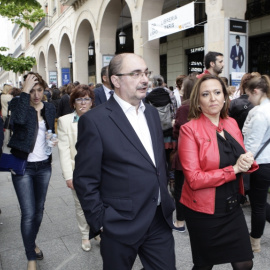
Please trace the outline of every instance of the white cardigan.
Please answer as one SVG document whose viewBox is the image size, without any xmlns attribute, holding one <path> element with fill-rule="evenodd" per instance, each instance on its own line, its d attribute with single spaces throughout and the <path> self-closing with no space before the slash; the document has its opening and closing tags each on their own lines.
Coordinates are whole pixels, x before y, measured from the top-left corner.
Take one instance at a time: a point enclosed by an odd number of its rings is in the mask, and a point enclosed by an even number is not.
<svg viewBox="0 0 270 270">
<path fill-rule="evenodd" d="M 266 98 L 261 104 L 256 106 L 251 110 L 250 110 L 245 122 L 242 130 L 244 137 L 244 142 L 246 150 L 252 152 L 255 158 L 255 156 L 264 144 L 270 137 L 270 99 Z M 265 164 L 270 163 L 270 142 L 256 160 L 258 164 Z"/>
<path fill-rule="evenodd" d="M 58 146 L 59 154 L 60 158 L 60 162 L 64 179 L 67 180 L 73 179 L 73 172 L 75 165 L 75 156 L 77 153 L 75 146 L 77 141 L 77 128 L 78 124 L 77 122 L 73 123 L 75 113 L 71 113 L 63 116 L 58 119 L 57 134 L 58 132 L 58 141 L 59 139 Z"/>
</svg>

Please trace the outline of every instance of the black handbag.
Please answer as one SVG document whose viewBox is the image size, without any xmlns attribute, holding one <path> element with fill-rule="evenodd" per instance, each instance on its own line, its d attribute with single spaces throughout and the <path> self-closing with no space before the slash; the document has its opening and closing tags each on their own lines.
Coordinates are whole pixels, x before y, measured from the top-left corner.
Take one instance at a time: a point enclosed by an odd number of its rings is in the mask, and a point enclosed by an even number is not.
<svg viewBox="0 0 270 270">
<path fill-rule="evenodd" d="M 9 154 L 3 153 L 0 159 L 0 171 L 10 171 L 12 174 L 17 175 L 23 176 L 24 175 L 27 163 L 27 160 L 22 159 L 18 158 L 11 154 Z"/>
</svg>

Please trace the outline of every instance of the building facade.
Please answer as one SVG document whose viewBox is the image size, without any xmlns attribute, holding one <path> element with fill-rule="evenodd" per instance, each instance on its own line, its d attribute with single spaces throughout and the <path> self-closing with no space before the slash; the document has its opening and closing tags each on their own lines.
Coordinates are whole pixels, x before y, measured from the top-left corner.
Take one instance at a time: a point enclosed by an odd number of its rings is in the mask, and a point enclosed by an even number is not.
<svg viewBox="0 0 270 270">
<path fill-rule="evenodd" d="M 112 56 L 121 52 L 133 52 L 143 57 L 148 65 L 149 69 L 155 74 L 162 74 L 169 85 L 175 85 L 175 78 L 180 74 L 186 74 L 196 71 L 203 72 L 203 56 L 207 51 L 212 50 L 224 53 L 225 59 L 225 65 L 229 66 L 228 45 L 226 41 L 226 22 L 228 18 L 248 20 L 248 67 L 248 71 L 257 71 L 270 74 L 267 63 L 270 59 L 269 49 L 270 15 L 270 0 L 208 0 L 195 2 L 195 27 L 187 30 L 154 40 L 148 42 L 148 20 L 152 19 L 175 9 L 179 7 L 179 1 L 182 6 L 193 1 L 188 0 L 99 0 L 41 0 L 40 2 L 46 14 L 42 21 L 35 25 L 32 31 L 25 29 L 18 29 L 14 26 L 12 33 L 15 45 L 13 56 L 18 57 L 22 55 L 35 57 L 37 63 L 32 70 L 39 72 L 49 84 L 55 83 L 59 86 L 71 81 L 78 81 L 82 83 L 101 83 L 100 72 L 102 66 L 108 64 Z M 21 75 L 10 72 L 0 71 L 0 86 L 7 80 L 20 87 Z M 123 32 L 127 35 L 125 45 L 119 45 L 119 32 Z M 229 77 L 229 71 L 225 70 L 223 75 Z"/>
</svg>

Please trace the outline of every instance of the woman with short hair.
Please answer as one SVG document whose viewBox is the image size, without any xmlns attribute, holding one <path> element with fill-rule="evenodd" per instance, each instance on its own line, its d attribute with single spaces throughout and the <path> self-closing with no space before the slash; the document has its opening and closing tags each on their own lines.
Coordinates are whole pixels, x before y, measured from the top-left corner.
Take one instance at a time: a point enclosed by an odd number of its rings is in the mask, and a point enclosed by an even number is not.
<svg viewBox="0 0 270 270">
<path fill-rule="evenodd" d="M 61 117 L 58 120 L 58 135 L 59 141 L 58 145 L 60 160 L 63 176 L 66 181 L 67 187 L 71 189 L 73 196 L 75 204 L 76 212 L 76 216 L 79 228 L 81 233 L 82 239 L 81 247 L 85 251 L 90 251 L 91 245 L 89 239 L 89 227 L 85 217 L 76 193 L 73 186 L 73 171 L 75 167 L 75 156 L 77 152 L 75 146 L 77 139 L 77 131 L 78 121 L 81 116 L 88 111 L 94 106 L 94 92 L 86 85 L 81 84 L 76 86 L 70 96 L 70 106 L 74 108 L 74 112 Z"/>
</svg>

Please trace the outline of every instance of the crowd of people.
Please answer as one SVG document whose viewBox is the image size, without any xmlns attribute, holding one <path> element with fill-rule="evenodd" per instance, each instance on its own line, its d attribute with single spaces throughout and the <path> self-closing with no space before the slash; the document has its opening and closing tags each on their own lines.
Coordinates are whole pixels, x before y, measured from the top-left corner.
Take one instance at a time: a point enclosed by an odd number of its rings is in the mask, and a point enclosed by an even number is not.
<svg viewBox="0 0 270 270">
<path fill-rule="evenodd" d="M 28 263 L 27 270 L 35 270 L 37 266 L 36 260 L 42 260 L 44 255 L 35 242 L 42 220 L 47 191 L 51 175 L 51 155 L 46 153 L 48 130 L 59 135 L 53 146 L 58 147 L 61 167 L 67 187 L 71 189 L 74 200 L 78 225 L 81 235 L 81 246 L 84 251 L 90 251 L 92 238 L 100 242 L 100 250 L 103 261 L 103 269 L 131 269 L 138 254 L 144 269 L 175 270 L 175 250 L 172 230 L 182 233 L 189 231 L 193 262 L 193 270 L 209 270 L 216 264 L 231 263 L 234 270 L 248 270 L 253 268 L 253 252 L 261 252 L 260 240 L 263 234 L 266 221 L 270 222 L 270 205 L 266 202 L 270 181 L 270 80 L 268 76 L 257 73 L 245 73 L 238 89 L 230 86 L 227 79 L 219 76 L 224 67 L 223 53 L 208 52 L 204 59 L 206 70 L 201 74 L 177 75 L 175 87 L 167 87 L 162 76 L 157 74 L 152 75 L 145 62 L 140 56 L 130 53 L 116 55 L 109 64 L 101 70 L 101 83 L 95 89 L 93 84 L 83 84 L 76 82 L 58 88 L 54 85 L 50 88 L 38 73 L 30 72 L 25 76 L 22 90 L 5 84 L 1 97 L 2 124 L 11 113 L 12 135 L 7 145 L 14 156 L 28 161 L 24 175 L 12 175 L 12 180 L 21 209 L 21 232 Z M 247 202 L 247 195 L 252 209 L 250 234 L 241 206 Z M 172 219 L 176 209 L 176 220 Z"/>
</svg>

